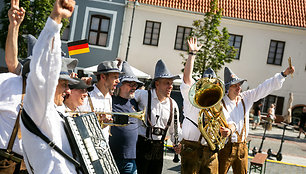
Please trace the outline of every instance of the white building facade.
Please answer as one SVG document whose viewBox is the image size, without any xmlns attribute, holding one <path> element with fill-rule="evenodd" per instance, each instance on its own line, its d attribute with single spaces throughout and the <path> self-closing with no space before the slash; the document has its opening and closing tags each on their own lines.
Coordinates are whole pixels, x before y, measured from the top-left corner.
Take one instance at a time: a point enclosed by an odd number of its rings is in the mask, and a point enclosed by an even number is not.
<svg viewBox="0 0 306 174">
<path fill-rule="evenodd" d="M 234 60 L 230 64 L 226 64 L 237 76 L 248 80 L 249 89 L 255 88 L 259 84 L 276 73 L 285 70 L 288 66 L 288 57 L 290 56 L 296 71 L 293 77 L 287 77 L 286 81 L 281 89 L 272 93 L 266 100 L 266 105 L 272 103 L 277 103 L 279 111 L 279 115 L 286 115 L 289 97 L 289 93 L 294 93 L 293 106 L 302 105 L 306 105 L 306 28 L 289 26 L 223 17 L 221 23 L 221 27 L 226 27 L 231 35 L 239 38 L 240 50 L 239 58 Z M 130 43 L 130 47 L 127 61 L 135 67 L 149 74 L 154 78 L 154 70 L 156 62 L 160 59 L 163 59 L 172 74 L 180 74 L 183 67 L 181 53 L 188 54 L 184 51 L 175 49 L 175 45 L 177 38 L 177 32 L 179 27 L 187 29 L 192 27 L 193 20 L 203 19 L 203 15 L 199 13 L 144 4 L 140 4 L 140 6 L 136 6 Z M 133 6 L 131 2 L 126 9 L 119 51 L 119 57 L 126 58 L 126 53 L 131 21 Z M 145 33 L 149 34 L 147 25 L 151 25 L 153 29 L 151 36 L 151 41 L 146 40 Z M 223 68 L 217 73 L 223 80 Z M 275 52 L 274 59 L 272 55 L 268 55 Z"/>
</svg>

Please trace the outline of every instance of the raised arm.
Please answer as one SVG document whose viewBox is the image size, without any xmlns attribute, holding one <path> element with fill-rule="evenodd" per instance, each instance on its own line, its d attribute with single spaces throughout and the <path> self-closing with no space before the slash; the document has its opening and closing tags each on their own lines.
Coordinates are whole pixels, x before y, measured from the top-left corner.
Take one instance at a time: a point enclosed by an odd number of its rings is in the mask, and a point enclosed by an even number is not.
<svg viewBox="0 0 306 174">
<path fill-rule="evenodd" d="M 27 89 L 25 97 L 24 108 L 38 126 L 44 127 L 44 129 L 48 129 L 47 121 L 43 122 L 46 116 L 51 115 L 50 112 L 52 112 L 54 107 L 54 99 L 56 88 L 57 86 L 61 68 L 61 44 L 60 37 L 61 19 L 63 18 L 70 17 L 73 12 L 67 9 L 73 9 L 75 1 L 65 0 L 56 0 L 54 7 L 52 12 L 46 23 L 44 28 L 40 34 L 38 39 L 34 47 L 33 52 L 31 63 L 31 71 L 28 77 L 27 82 Z M 72 4 L 72 8 L 70 7 Z"/>
<path fill-rule="evenodd" d="M 19 0 L 11 0 L 11 7 L 9 11 L 8 12 L 8 16 L 10 23 L 8 28 L 8 32 L 6 41 L 5 50 L 5 59 L 9 72 L 19 75 L 21 70 L 21 66 L 19 63 L 17 58 L 18 54 L 18 36 L 20 24 L 21 24 L 23 20 L 25 15 L 25 10 L 21 7 L 20 9 L 19 6 Z"/>
<path fill-rule="evenodd" d="M 194 64 L 194 60 L 196 56 L 195 55 L 198 50 L 203 46 L 197 46 L 197 38 L 193 37 L 188 40 L 189 49 L 189 53 L 188 58 L 185 65 L 184 69 L 183 78 L 184 83 L 190 86 L 192 82 L 192 75 Z"/>
<path fill-rule="evenodd" d="M 74 9 L 75 3 L 75 1 L 73 0 L 57 0 L 54 5 L 54 8 L 50 15 L 50 16 L 56 23 L 61 24 L 62 17 L 63 18 L 67 18 L 71 17 L 72 14 Z"/>
</svg>

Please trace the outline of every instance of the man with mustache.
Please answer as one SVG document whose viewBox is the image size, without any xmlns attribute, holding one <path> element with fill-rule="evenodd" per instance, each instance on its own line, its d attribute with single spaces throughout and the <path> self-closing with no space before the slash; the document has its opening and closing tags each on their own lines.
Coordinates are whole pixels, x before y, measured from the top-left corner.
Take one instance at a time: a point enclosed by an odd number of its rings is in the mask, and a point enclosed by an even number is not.
<svg viewBox="0 0 306 174">
<path fill-rule="evenodd" d="M 115 126 L 111 127 L 111 135 L 109 141 L 110 147 L 115 160 L 121 174 L 126 173 L 132 174 L 137 173 L 136 162 L 136 145 L 138 134 L 138 119 L 136 118 L 124 116 L 117 116 L 122 119 L 125 117 L 127 117 L 126 121 L 128 121 L 129 125 L 121 127 L 122 126 Z M 112 97 L 113 101 L 112 105 L 113 107 L 112 111 L 114 112 L 133 113 L 138 111 L 138 107 L 137 103 L 134 98 L 136 89 L 143 84 L 141 81 L 139 81 L 132 71 L 131 67 L 127 62 L 123 62 L 122 69 L 123 74 L 119 76 L 120 82 L 117 86 L 114 94 Z"/>
</svg>

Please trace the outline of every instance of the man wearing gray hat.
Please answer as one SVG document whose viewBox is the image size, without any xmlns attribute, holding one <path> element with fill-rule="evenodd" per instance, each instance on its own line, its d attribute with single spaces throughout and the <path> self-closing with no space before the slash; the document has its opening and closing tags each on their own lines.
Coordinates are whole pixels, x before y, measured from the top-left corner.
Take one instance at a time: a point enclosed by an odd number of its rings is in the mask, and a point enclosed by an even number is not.
<svg viewBox="0 0 306 174">
<path fill-rule="evenodd" d="M 218 157 L 217 153 L 211 151 L 208 146 L 206 141 L 201 134 L 200 130 L 198 128 L 198 119 L 201 109 L 197 108 L 190 103 L 189 98 L 189 92 L 192 85 L 196 83 L 192 76 L 196 52 L 202 47 L 197 45 L 197 38 L 191 38 L 188 40 L 189 50 L 189 55 L 187 61 L 185 65 L 183 76 L 183 81 L 180 87 L 181 93 L 184 100 L 183 104 L 184 108 L 183 110 L 185 118 L 182 125 L 181 157 L 181 174 L 192 173 L 218 173 Z M 234 125 L 232 122 L 228 122 L 229 128 L 221 128 L 220 131 L 222 136 L 225 137 L 229 136 L 234 129 Z M 208 77 L 209 78 L 216 78 L 215 72 L 210 68 L 204 71 L 202 78 Z M 223 109 L 224 116 L 229 114 Z"/>
<path fill-rule="evenodd" d="M 294 67 L 289 66 L 286 70 L 280 73 L 275 74 L 275 76 L 271 78 L 266 80 L 256 88 L 242 92 L 241 91 L 241 86 L 246 80 L 240 78 L 236 75 L 226 66 L 224 70 L 224 75 L 225 87 L 227 92 L 223 99 L 223 103 L 225 108 L 230 114 L 230 118 L 227 118 L 235 121 L 236 129 L 233 133 L 230 139 L 225 146 L 219 153 L 219 173 L 223 174 L 227 173 L 230 166 L 232 166 L 234 173 L 247 173 L 248 163 L 248 149 L 246 143 L 246 139 L 248 135 L 249 129 L 249 112 L 254 102 L 258 101 L 260 99 L 265 97 L 274 91 L 281 88 L 286 76 L 294 72 Z"/>
<path fill-rule="evenodd" d="M 136 145 L 138 134 L 138 119 L 136 118 L 124 116 L 114 116 L 117 117 L 122 118 L 122 121 L 127 122 L 129 125 L 121 127 L 122 126 L 117 126 L 111 127 L 111 132 L 112 136 L 110 136 L 109 142 L 111 150 L 119 170 L 121 174 L 132 174 L 137 173 L 136 162 Z M 144 84 L 140 81 L 139 81 L 132 71 L 131 67 L 127 62 L 123 62 L 122 69 L 123 74 L 119 76 L 120 82 L 117 86 L 114 94 L 112 97 L 112 111 L 114 112 L 133 113 L 138 111 L 138 107 L 137 103 L 134 98 L 135 91 L 138 87 Z"/>
<path fill-rule="evenodd" d="M 97 70 L 97 71 L 93 73 L 96 75 L 98 82 L 92 86 L 94 86 L 94 89 L 90 92 L 88 93 L 88 97 L 85 99 L 84 104 L 80 107 L 78 108 L 82 111 L 87 112 L 108 112 L 108 113 L 112 111 L 112 98 L 111 96 L 114 91 L 116 88 L 116 86 L 119 82 L 119 76 L 121 72 L 118 65 L 119 65 L 117 61 L 103 61 L 98 65 Z M 108 143 L 109 137 L 109 126 L 104 126 L 102 127 L 103 135 Z M 112 119 L 110 115 L 106 115 L 104 114 L 100 115 L 100 121 L 101 121 L 103 126 L 103 122 L 110 122 Z"/>
<path fill-rule="evenodd" d="M 74 68 L 77 64 L 77 60 L 73 59 L 62 58 L 61 53 L 61 43 L 60 36 L 61 22 L 62 18 L 67 18 L 71 16 L 76 2 L 72 0 L 56 0 L 52 11 L 42 31 L 34 48 L 30 67 L 31 71 L 28 76 L 26 93 L 24 101 L 24 108 L 21 121 L 21 125 L 23 152 L 26 165 L 29 173 L 77 173 L 74 163 L 70 160 L 58 152 L 55 148 L 61 149 L 64 153 L 72 158 L 72 151 L 64 127 L 64 120 L 62 114 L 59 114 L 56 107 L 63 104 L 64 96 L 70 93 L 68 83 L 73 84 L 79 82 L 69 77 L 68 70 Z M 48 143 L 36 132 L 40 132 L 52 142 Z M 36 130 L 32 130 L 36 127 Z"/>
<path fill-rule="evenodd" d="M 174 117 L 179 118 L 178 113 L 178 107 L 176 102 L 170 96 L 173 86 L 173 80 L 179 78 L 179 75 L 175 76 L 170 73 L 165 64 L 161 59 L 156 64 L 154 78 L 152 82 L 152 89 L 148 90 L 137 90 L 135 93 L 135 98 L 141 111 L 146 108 L 147 111 L 146 116 L 146 121 L 147 127 L 139 120 L 139 133 L 137 145 L 137 156 L 136 160 L 138 173 L 142 174 L 151 173 L 161 173 L 163 164 L 163 146 L 166 134 L 168 130 L 171 137 L 171 141 L 175 143 L 174 132 Z M 179 134 L 181 133 L 179 122 L 176 126 Z"/>
</svg>

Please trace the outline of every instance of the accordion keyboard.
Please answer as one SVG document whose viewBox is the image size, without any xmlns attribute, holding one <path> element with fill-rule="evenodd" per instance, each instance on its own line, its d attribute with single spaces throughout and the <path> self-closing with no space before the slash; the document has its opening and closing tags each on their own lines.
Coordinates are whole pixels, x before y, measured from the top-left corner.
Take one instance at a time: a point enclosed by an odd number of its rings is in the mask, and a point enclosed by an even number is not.
<svg viewBox="0 0 306 174">
<path fill-rule="evenodd" d="M 95 114 L 93 113 L 89 113 L 87 114 L 76 117 L 67 117 L 66 120 L 69 126 L 68 132 L 70 132 L 75 145 L 77 148 L 76 152 L 82 166 L 84 173 L 92 174 L 97 173 L 116 174 L 120 174 L 115 162 L 108 144 L 102 133 L 102 129 L 99 123 Z"/>
</svg>

